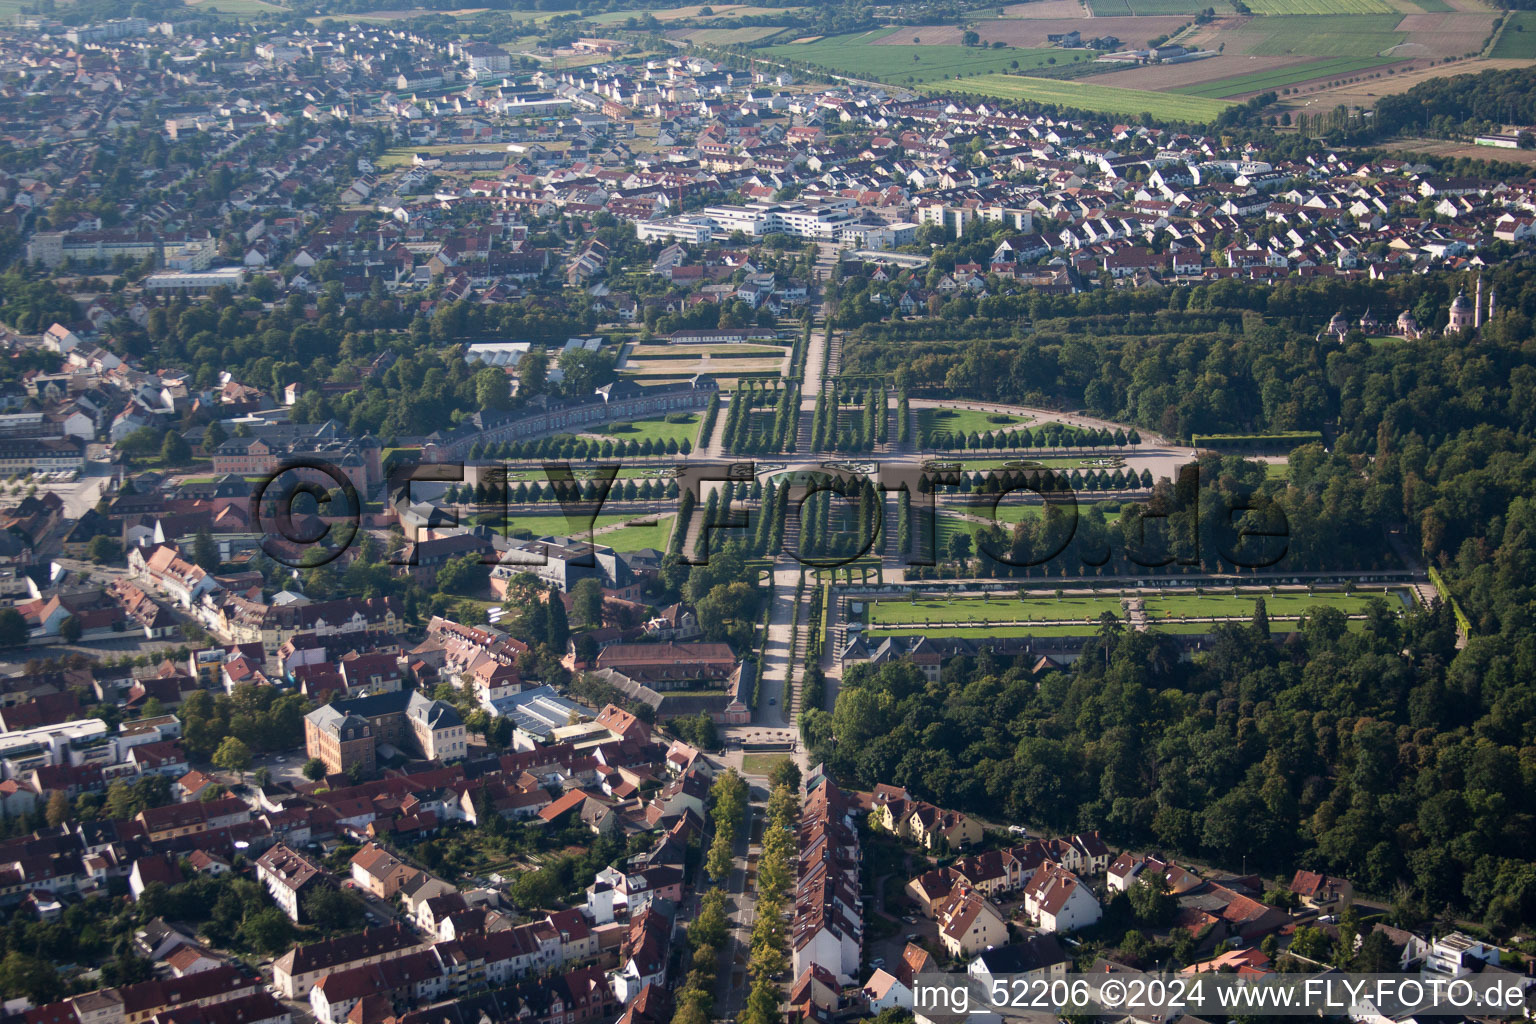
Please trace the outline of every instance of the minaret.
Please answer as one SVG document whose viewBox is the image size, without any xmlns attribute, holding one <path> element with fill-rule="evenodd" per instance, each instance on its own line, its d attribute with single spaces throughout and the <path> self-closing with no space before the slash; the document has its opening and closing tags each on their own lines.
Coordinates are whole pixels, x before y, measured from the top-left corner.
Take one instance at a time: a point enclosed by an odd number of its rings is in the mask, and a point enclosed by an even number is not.
<svg viewBox="0 0 1536 1024">
<path fill-rule="evenodd" d="M 1483 303 L 1482 296 L 1482 278 L 1480 274 L 1476 283 L 1474 307 L 1473 312 L 1473 326 L 1475 330 L 1481 328 Z"/>
</svg>

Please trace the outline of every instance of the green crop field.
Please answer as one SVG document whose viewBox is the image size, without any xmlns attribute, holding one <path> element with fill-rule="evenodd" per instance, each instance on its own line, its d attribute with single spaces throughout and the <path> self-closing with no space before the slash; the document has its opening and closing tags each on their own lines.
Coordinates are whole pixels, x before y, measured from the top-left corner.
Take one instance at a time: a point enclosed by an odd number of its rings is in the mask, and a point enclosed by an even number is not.
<svg viewBox="0 0 1536 1024">
<path fill-rule="evenodd" d="M 1321 57 L 1372 57 L 1405 41 L 1407 34 L 1395 30 L 1402 17 L 1396 13 L 1388 15 L 1374 14 L 1342 16 L 1272 17 L 1250 23 L 1250 27 L 1263 32 L 1264 38 L 1248 49 L 1251 54 L 1264 56 L 1283 56 L 1298 54 Z"/>
<path fill-rule="evenodd" d="M 1194 16 L 1207 7 L 1213 8 L 1218 15 L 1233 13 L 1233 9 L 1226 0 L 1088 0 L 1094 17 L 1121 16 Z"/>
<path fill-rule="evenodd" d="M 784 31 L 781 26 L 745 26 L 737 28 L 715 28 L 690 30 L 681 34 L 689 41 L 696 44 L 721 46 L 754 42 L 764 39 Z"/>
<path fill-rule="evenodd" d="M 681 423 L 671 423 L 662 418 L 656 418 L 611 424 L 596 428 L 591 432 L 624 440 L 661 442 L 676 441 L 679 445 L 685 439 L 696 446 L 700 419 L 699 414 L 689 413 L 686 421 Z"/>
<path fill-rule="evenodd" d="M 1398 9 L 1385 0 L 1247 0 L 1247 5 L 1254 14 L 1272 16 L 1313 16 L 1379 14 L 1398 14 Z"/>
<path fill-rule="evenodd" d="M 1029 418 L 1007 414 L 961 409 L 935 408 L 921 408 L 916 411 L 919 429 L 929 433 L 942 430 L 952 433 L 959 431 L 983 433 L 1000 429 L 1005 430 L 1032 422 Z M 1000 421 L 995 421 L 990 417 L 998 417 Z"/>
<path fill-rule="evenodd" d="M 191 7 L 199 14 L 212 14 L 216 12 L 225 16 L 250 17 L 263 14 L 284 13 L 287 9 L 279 5 L 265 2 L 261 0 L 202 0 Z"/>
<path fill-rule="evenodd" d="M 1431 13 L 1451 13 L 1456 10 L 1444 0 L 1412 0 L 1410 1 L 1426 12 Z"/>
<path fill-rule="evenodd" d="M 902 83 L 921 83 L 955 79 L 956 74 L 965 75 L 967 83 L 971 76 L 1014 70 L 1035 70 L 1058 64 L 1068 64 L 1089 59 L 1083 52 L 1057 49 L 1031 49 L 891 44 L 870 45 L 897 32 L 921 39 L 920 27 L 826 37 L 811 43 L 792 43 L 773 46 L 757 52 L 827 68 L 853 76 Z"/>
<path fill-rule="evenodd" d="M 1310 61 L 1292 66 L 1215 80 L 1173 90 L 1182 95 L 1212 98 L 1222 98 L 1278 89 L 1299 82 L 1337 75 L 1341 76 L 1391 63 L 1391 60 L 1377 57 L 1340 57 Z"/>
<path fill-rule="evenodd" d="M 1505 17 L 1509 20 L 1489 56 L 1496 58 L 1521 59 L 1536 59 L 1536 12 L 1522 11 L 1511 11 Z"/>
<path fill-rule="evenodd" d="M 1165 120 L 1203 123 L 1212 120 L 1231 104 L 1220 100 L 1096 85 L 1081 80 L 1063 81 L 989 73 L 951 84 L 955 90 L 1012 101 L 1036 102 L 1065 108 L 1134 117 L 1144 112 Z M 941 93 L 951 86 L 931 84 L 924 89 Z"/>
</svg>

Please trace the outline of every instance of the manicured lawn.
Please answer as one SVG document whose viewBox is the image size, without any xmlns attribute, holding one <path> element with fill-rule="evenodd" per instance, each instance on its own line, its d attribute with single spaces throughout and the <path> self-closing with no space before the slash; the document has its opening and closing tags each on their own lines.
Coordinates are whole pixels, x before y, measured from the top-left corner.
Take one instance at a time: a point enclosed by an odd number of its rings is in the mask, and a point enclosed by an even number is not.
<svg viewBox="0 0 1536 1024">
<path fill-rule="evenodd" d="M 589 525 L 583 520 L 572 520 L 560 513 L 551 514 L 519 515 L 508 520 L 506 527 L 508 533 L 520 528 L 527 528 L 535 536 L 574 536 L 582 540 Z M 639 517 L 635 513 L 619 514 L 599 514 L 590 525 L 592 531 L 620 525 Z M 598 536 L 597 543 L 610 544 L 607 536 Z M 636 547 L 658 546 L 641 544 Z"/>
<path fill-rule="evenodd" d="M 1026 636 L 1045 637 L 1081 636 L 1094 634 L 1099 627 L 1097 623 L 1078 625 L 979 627 L 937 627 L 921 629 L 923 635 L 934 638 L 948 637 L 973 639 L 1022 637 Z M 916 631 L 910 627 L 884 627 L 867 630 L 865 635 L 874 638 L 911 634 Z"/>
<path fill-rule="evenodd" d="M 616 423 L 596 428 L 592 432 L 624 440 L 643 442 L 648 439 L 655 443 L 665 443 L 670 440 L 679 444 L 686 439 L 691 445 L 697 445 L 700 416 L 695 413 L 688 413 L 685 421 L 677 423 L 669 422 L 660 417 L 623 423 Z"/>
<path fill-rule="evenodd" d="M 964 409 L 936 408 L 922 408 L 917 410 L 917 420 L 920 429 L 929 434 L 939 431 L 957 432 L 982 434 L 988 431 L 1006 430 L 1030 423 L 1029 418 L 999 413 L 993 413 Z M 991 417 L 999 417 L 996 422 Z"/>
<path fill-rule="evenodd" d="M 923 29 L 919 26 L 827 37 L 808 43 L 787 43 L 766 48 L 759 52 L 856 76 L 898 83 L 932 83 L 955 80 L 956 75 L 985 75 L 993 72 L 1028 71 L 1091 60 L 1088 53 L 1055 48 L 1037 49 L 974 47 L 909 43 L 913 39 L 921 39 Z M 900 37 L 901 43 L 872 44 Z"/>
<path fill-rule="evenodd" d="M 781 763 L 790 759 L 786 755 L 765 753 L 744 753 L 743 758 L 743 771 L 746 775 L 766 777 Z"/>
<path fill-rule="evenodd" d="M 598 535 L 596 541 L 612 548 L 617 552 L 629 552 L 649 548 L 665 550 L 673 528 L 676 516 L 663 516 L 653 525 L 627 526 L 611 532 Z"/>
<path fill-rule="evenodd" d="M 1357 591 L 1354 595 L 1340 592 L 1286 593 L 1263 595 L 1241 593 L 1237 596 L 1226 594 L 1161 594 L 1144 596 L 1143 605 L 1150 619 L 1161 620 L 1183 617 L 1221 616 L 1236 617 L 1251 617 L 1256 597 L 1263 596 L 1268 617 L 1300 617 L 1317 608 L 1332 607 L 1347 615 L 1364 614 L 1372 600 L 1383 596 L 1380 591 L 1372 592 Z M 1406 591 L 1393 590 L 1387 600 L 1401 603 Z"/>
<path fill-rule="evenodd" d="M 1018 621 L 1039 622 L 1097 619 L 1104 611 L 1124 617 L 1118 598 L 1092 597 L 1064 597 L 1057 601 L 1052 595 L 1021 601 L 1015 597 L 993 598 L 922 599 L 912 603 L 900 600 L 877 601 L 869 607 L 870 625 L 890 626 L 900 624 L 931 622 L 973 623 Z"/>
<path fill-rule="evenodd" d="M 1082 80 L 1069 81 L 1000 74 L 983 74 L 952 83 L 930 83 L 922 87 L 924 91 L 941 93 L 949 89 L 1013 101 L 1025 101 L 1056 105 L 1060 108 L 1126 116 L 1148 113 L 1159 119 L 1197 123 L 1211 121 L 1231 104 L 1219 100 L 1089 84 Z"/>
</svg>

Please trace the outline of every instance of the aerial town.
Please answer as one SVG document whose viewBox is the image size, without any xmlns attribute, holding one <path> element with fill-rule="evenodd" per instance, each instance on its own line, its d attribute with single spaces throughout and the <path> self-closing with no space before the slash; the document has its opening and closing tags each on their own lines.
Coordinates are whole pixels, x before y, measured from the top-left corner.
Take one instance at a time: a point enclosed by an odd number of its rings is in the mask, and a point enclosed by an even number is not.
<svg viewBox="0 0 1536 1024">
<path fill-rule="evenodd" d="M 391 10 L 340 0 L 0 1 L 0 1024 L 673 1024 L 962 1020 L 923 1003 L 919 978 L 1390 974 L 1536 985 L 1536 282 L 1536 46 L 1536 17 L 1470 0 L 1115 0 L 909 6 Z M 1343 20 L 1406 39 L 1366 57 L 1315 42 Z M 1492 25 L 1466 55 L 1423 48 L 1459 18 Z M 1242 49 L 1243 32 L 1282 24 L 1316 49 Z M 1355 1024 L 1483 1022 L 1493 1014 L 1393 1014 L 1371 1008 Z M 1140 1024 L 1226 1024 L 1185 1011 L 1098 1018 Z"/>
</svg>

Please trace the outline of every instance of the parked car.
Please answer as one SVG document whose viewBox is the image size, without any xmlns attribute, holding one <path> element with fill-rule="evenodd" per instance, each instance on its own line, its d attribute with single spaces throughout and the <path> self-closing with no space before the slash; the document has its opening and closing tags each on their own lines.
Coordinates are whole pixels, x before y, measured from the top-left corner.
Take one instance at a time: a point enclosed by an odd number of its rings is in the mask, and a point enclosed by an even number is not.
<svg viewBox="0 0 1536 1024">
<path fill-rule="evenodd" d="M 877 969 L 883 968 L 885 961 L 883 957 L 877 957 L 871 960 L 871 964 L 872 968 Z"/>
<path fill-rule="evenodd" d="M 1008 830 L 1011 834 L 1019 836 L 1027 836 L 1027 831 L 1026 827 L 1019 825 L 1011 825 Z"/>
</svg>

